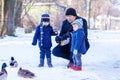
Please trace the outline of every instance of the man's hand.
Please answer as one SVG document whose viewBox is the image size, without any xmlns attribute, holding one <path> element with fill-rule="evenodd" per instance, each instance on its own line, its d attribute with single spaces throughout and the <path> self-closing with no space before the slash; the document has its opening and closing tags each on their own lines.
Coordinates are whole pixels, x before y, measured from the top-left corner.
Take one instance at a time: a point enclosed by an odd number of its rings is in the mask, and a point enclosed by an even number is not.
<svg viewBox="0 0 120 80">
<path fill-rule="evenodd" d="M 55 41 L 57 42 L 55 43 L 60 43 L 61 39 L 61 37 L 60 36 L 56 36 Z"/>
</svg>

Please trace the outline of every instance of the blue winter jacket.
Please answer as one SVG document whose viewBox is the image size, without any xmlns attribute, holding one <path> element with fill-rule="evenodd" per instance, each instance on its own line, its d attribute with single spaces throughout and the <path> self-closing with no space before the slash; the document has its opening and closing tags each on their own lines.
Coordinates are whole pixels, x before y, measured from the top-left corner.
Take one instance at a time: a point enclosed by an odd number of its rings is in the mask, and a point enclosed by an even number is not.
<svg viewBox="0 0 120 80">
<path fill-rule="evenodd" d="M 51 38 L 52 35 L 57 35 L 53 30 L 52 26 L 51 25 L 45 26 L 43 26 L 43 34 L 41 34 L 40 30 L 41 32 L 40 27 L 43 25 L 40 25 L 36 27 L 36 29 L 33 39 L 32 45 L 36 45 L 38 40 L 39 46 L 40 47 L 42 47 L 47 48 L 45 47 L 49 48 L 52 47 L 52 43 Z M 42 41 L 42 46 L 41 44 Z M 41 38 L 42 36 L 42 40 Z"/>
<path fill-rule="evenodd" d="M 86 52 L 85 41 L 85 37 L 84 30 L 82 29 L 78 29 L 78 30 L 73 32 L 72 36 L 71 45 L 71 52 L 74 52 L 72 51 L 77 50 L 79 54 L 80 53 L 85 53 Z"/>
</svg>

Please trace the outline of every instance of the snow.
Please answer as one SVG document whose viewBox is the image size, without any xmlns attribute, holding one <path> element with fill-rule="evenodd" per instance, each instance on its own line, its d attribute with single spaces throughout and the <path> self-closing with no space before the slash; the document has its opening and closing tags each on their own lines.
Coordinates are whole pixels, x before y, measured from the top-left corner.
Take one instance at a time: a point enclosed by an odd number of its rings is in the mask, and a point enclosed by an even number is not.
<svg viewBox="0 0 120 80">
<path fill-rule="evenodd" d="M 90 48 L 86 54 L 82 56 L 83 70 L 81 71 L 75 71 L 68 68 L 66 68 L 66 66 L 68 63 L 68 61 L 64 59 L 56 57 L 52 55 L 52 62 L 54 67 L 49 69 L 45 61 L 45 67 L 41 68 L 38 67 L 39 61 L 39 50 L 38 46 L 32 46 L 31 44 L 34 33 L 35 32 L 28 34 L 24 34 L 24 30 L 22 28 L 18 28 L 16 31 L 16 33 L 17 37 L 13 37 L 7 36 L 2 39 L 0 39 L 0 64 L 1 66 L 3 62 L 7 62 L 5 63 L 9 64 L 10 58 L 12 55 L 18 61 L 18 65 L 20 65 L 16 68 L 12 68 L 8 65 L 9 66 L 5 69 L 8 71 L 8 75 L 7 80 L 120 80 L 120 52 L 120 31 L 110 31 L 93 30 L 89 30 L 89 36 L 88 36 L 90 43 L 91 47 Z M 17 75 L 17 74 L 19 67 L 21 67 L 25 69 L 27 69 L 35 73 L 36 77 L 32 79 L 29 79 L 23 78 Z M 53 45 L 53 47 L 52 48 L 57 45 L 55 41 L 54 40 L 55 37 L 52 37 Z"/>
</svg>

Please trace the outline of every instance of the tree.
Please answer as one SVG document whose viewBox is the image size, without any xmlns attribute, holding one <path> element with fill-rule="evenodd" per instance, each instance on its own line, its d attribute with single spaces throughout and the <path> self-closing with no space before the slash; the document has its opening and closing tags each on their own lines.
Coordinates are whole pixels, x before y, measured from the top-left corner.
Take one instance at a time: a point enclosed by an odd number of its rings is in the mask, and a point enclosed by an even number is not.
<svg viewBox="0 0 120 80">
<path fill-rule="evenodd" d="M 22 8 L 23 2 L 22 0 L 17 0 L 15 8 L 15 26 L 17 26 L 22 27 L 21 16 L 22 12 Z"/>
<path fill-rule="evenodd" d="M 10 0 L 3 0 L 1 1 L 2 5 L 1 16 L 2 14 L 1 18 L 2 16 L 1 23 L 1 27 L 2 25 L 1 29 L 0 36 L 4 36 L 3 35 L 7 34 L 7 26 L 8 22 L 7 24 L 8 20 L 7 22 L 8 14 L 8 1 Z"/>
<path fill-rule="evenodd" d="M 8 10 L 8 27 L 7 25 L 8 31 L 8 35 L 11 36 L 15 36 L 14 31 L 15 33 L 14 20 L 14 11 L 16 0 L 9 0 L 9 2 L 8 7 L 9 5 Z"/>
<path fill-rule="evenodd" d="M 87 16 L 88 28 L 90 28 L 90 16 L 91 4 L 91 0 L 87 0 Z"/>
</svg>

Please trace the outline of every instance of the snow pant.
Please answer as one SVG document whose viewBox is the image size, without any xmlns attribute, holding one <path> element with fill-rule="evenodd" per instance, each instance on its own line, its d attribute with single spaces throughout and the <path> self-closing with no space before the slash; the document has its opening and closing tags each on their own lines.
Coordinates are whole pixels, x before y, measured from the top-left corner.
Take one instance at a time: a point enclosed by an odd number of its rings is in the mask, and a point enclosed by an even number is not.
<svg viewBox="0 0 120 80">
<path fill-rule="evenodd" d="M 51 52 L 50 48 L 45 48 L 41 47 L 40 50 L 40 65 L 38 66 L 42 67 L 40 66 L 44 66 L 44 61 L 46 55 L 47 61 L 48 66 L 52 67 L 51 58 Z"/>
<path fill-rule="evenodd" d="M 72 56 L 74 64 L 76 66 L 82 67 L 81 54 L 82 53 L 79 53 L 75 55 L 73 53 L 73 58 Z"/>
<path fill-rule="evenodd" d="M 45 58 L 46 55 L 46 58 L 51 58 L 51 52 L 50 48 L 45 48 L 41 47 L 40 50 L 40 58 L 43 59 Z"/>
</svg>

